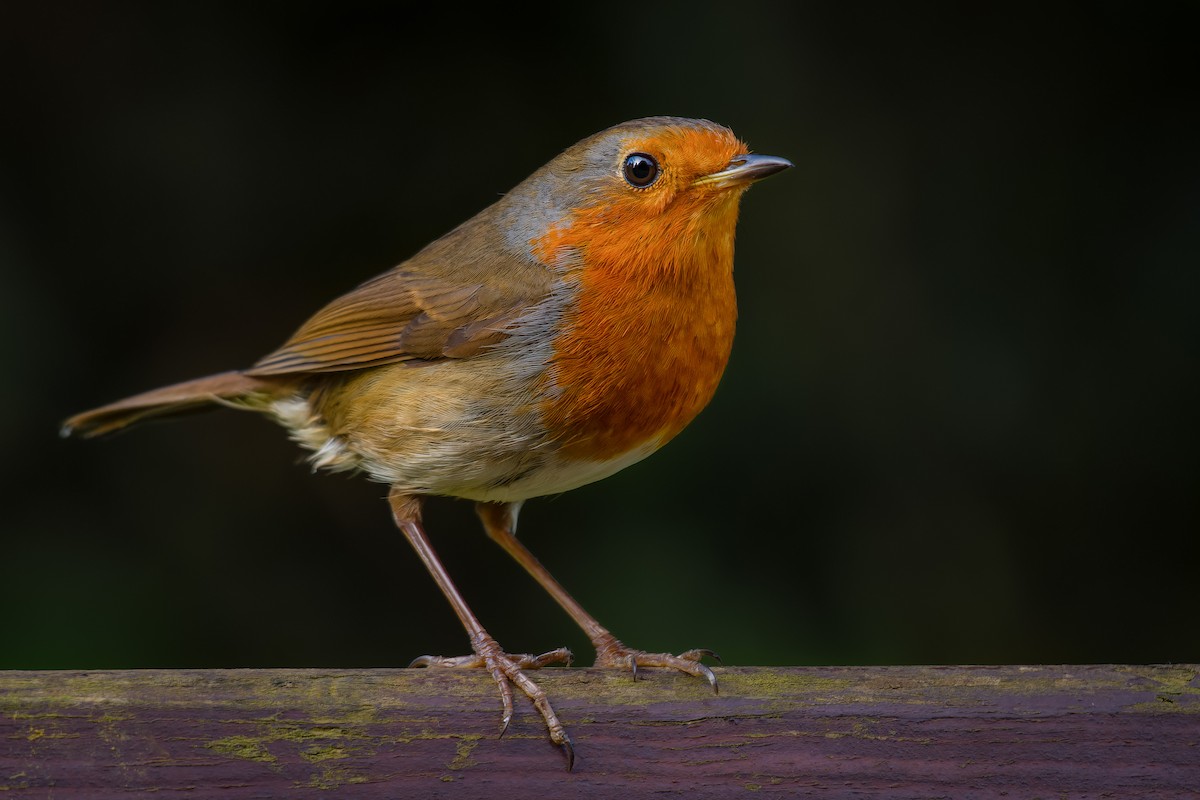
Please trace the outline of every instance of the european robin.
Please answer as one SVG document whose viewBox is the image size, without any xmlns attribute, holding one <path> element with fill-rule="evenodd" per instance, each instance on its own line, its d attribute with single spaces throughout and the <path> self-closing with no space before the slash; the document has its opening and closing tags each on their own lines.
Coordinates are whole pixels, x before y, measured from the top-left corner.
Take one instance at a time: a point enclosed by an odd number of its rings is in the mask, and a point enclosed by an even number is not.
<svg viewBox="0 0 1200 800">
<path fill-rule="evenodd" d="M 585 631 L 596 650 L 596 665 L 631 670 L 646 667 L 671 668 L 705 678 L 716 688 L 716 676 L 700 660 L 712 652 L 648 653 L 625 646 L 576 602 L 514 535 L 522 502 L 594 482 L 650 455 L 682 430 L 712 398 L 730 353 L 737 316 L 732 268 L 740 196 L 753 182 L 792 166 L 783 158 L 753 154 L 729 129 L 704 120 L 656 116 L 615 125 L 568 148 L 495 203 L 397 266 L 324 306 L 279 348 L 245 370 L 231 371 L 143 393 L 70 418 L 62 431 L 90 437 L 119 430 L 148 418 L 214 404 L 252 410 L 273 418 L 310 454 L 314 468 L 359 472 L 388 485 L 391 514 L 466 628 L 473 653 L 462 657 L 423 656 L 412 663 L 430 667 L 486 667 L 500 689 L 504 731 L 513 715 L 513 685 L 530 698 L 571 765 L 575 752 L 546 695 L 525 671 L 571 659 L 565 648 L 535 656 L 507 654 L 483 628 L 443 568 L 422 527 L 421 508 L 425 495 L 473 499 L 487 535 L 522 565 Z"/>
</svg>

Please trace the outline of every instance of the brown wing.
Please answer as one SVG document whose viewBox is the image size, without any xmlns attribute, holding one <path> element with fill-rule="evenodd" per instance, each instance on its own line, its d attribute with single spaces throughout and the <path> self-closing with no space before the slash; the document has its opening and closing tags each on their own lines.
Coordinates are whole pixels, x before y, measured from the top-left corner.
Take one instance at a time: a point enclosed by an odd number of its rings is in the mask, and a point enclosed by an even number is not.
<svg viewBox="0 0 1200 800">
<path fill-rule="evenodd" d="M 480 283 L 459 285 L 437 276 L 415 274 L 399 268 L 369 281 L 326 306 L 303 325 L 283 346 L 258 361 L 246 374 L 257 376 L 307 372 L 327 372 L 351 370 L 416 359 L 465 358 L 506 337 L 506 327 L 539 297 L 522 291 L 515 296 Z"/>
<path fill-rule="evenodd" d="M 490 209 L 428 246 L 413 258 L 330 303 L 305 323 L 282 347 L 260 360 L 244 374 L 256 376 L 353 370 L 416 359 L 466 358 L 506 337 L 509 325 L 550 291 L 554 275 L 542 265 L 509 252 L 489 217 Z"/>
</svg>

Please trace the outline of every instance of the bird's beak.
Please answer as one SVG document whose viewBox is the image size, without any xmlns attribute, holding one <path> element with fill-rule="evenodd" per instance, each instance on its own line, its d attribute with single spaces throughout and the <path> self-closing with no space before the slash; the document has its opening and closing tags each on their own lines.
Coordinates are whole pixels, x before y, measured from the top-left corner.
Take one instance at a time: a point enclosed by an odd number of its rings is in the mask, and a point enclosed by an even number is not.
<svg viewBox="0 0 1200 800">
<path fill-rule="evenodd" d="M 712 185 L 718 188 L 724 188 L 751 183 L 793 166 L 791 162 L 781 157 L 753 154 L 742 154 L 734 157 L 726 167 L 716 172 L 701 176 L 694 181 L 694 185 Z"/>
</svg>

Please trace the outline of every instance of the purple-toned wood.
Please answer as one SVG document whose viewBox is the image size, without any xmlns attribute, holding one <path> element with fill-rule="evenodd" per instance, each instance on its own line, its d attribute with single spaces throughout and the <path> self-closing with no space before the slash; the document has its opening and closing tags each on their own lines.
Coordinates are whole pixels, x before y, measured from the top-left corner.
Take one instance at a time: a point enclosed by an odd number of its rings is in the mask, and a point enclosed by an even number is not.
<svg viewBox="0 0 1200 800">
<path fill-rule="evenodd" d="M 415 670 L 156 670 L 113 672 L 0 672 L 0 798 L 125 798 L 141 796 L 203 798 L 489 798 L 670 796 L 726 798 L 754 793 L 830 798 L 1200 798 L 1200 680 L 1197 666 L 730 668 L 718 670 L 722 694 L 713 696 L 703 681 L 650 670 L 635 684 L 627 674 L 585 669 L 545 669 L 538 676 L 576 743 L 575 772 L 546 738 L 540 718 L 524 703 L 503 740 L 498 737 L 500 702 L 481 671 Z"/>
</svg>

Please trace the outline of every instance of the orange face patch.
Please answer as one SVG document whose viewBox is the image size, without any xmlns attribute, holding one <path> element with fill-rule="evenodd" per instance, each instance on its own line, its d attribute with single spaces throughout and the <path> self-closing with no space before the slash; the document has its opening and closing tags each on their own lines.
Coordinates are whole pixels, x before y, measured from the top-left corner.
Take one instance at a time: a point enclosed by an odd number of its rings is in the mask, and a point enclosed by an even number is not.
<svg viewBox="0 0 1200 800">
<path fill-rule="evenodd" d="M 662 444 L 676 434 L 709 402 L 721 377 L 731 349 L 736 317 L 736 302 L 732 277 L 734 234 L 741 190 L 691 185 L 696 178 L 723 169 L 736 154 L 747 152 L 741 142 L 719 130 L 683 129 L 628 143 L 622 152 L 644 152 L 658 160 L 663 173 L 652 186 L 638 190 L 620 181 L 617 163 L 611 189 L 589 206 L 575 210 L 569 226 L 552 229 L 534 243 L 535 252 L 550 264 L 562 247 L 577 254 L 581 263 L 577 301 L 557 337 L 549 376 L 558 390 L 543 405 L 544 424 L 560 441 L 565 456 L 597 460 L 616 458 L 647 443 Z"/>
</svg>

